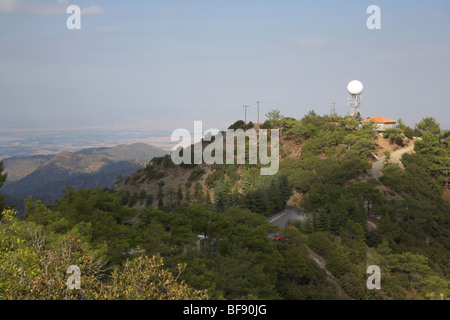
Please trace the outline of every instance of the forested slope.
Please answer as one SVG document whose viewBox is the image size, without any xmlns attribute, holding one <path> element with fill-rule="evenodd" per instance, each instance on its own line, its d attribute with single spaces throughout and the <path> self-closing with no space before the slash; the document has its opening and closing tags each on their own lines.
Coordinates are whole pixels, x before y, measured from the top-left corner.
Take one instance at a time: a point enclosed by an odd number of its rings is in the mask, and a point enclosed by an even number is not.
<svg viewBox="0 0 450 320">
<path fill-rule="evenodd" d="M 45 286 L 41 276 L 49 264 L 48 252 L 63 252 L 72 238 L 85 246 L 83 256 L 92 257 L 83 262 L 86 270 L 95 270 L 96 262 L 102 260 L 102 270 L 97 271 L 84 296 L 70 296 L 76 298 L 137 298 L 123 279 L 118 295 L 111 294 L 111 284 L 121 275 L 129 280 L 128 270 L 135 270 L 134 277 L 144 277 L 154 271 L 126 267 L 145 257 L 163 257 L 167 271 L 177 275 L 171 298 L 190 297 L 220 299 L 421 299 L 448 297 L 450 293 L 448 280 L 450 255 L 449 225 L 450 203 L 444 196 L 448 186 L 450 132 L 441 130 L 435 119 L 425 118 L 412 129 L 399 120 L 399 126 L 379 135 L 371 123 L 360 127 L 359 122 L 352 118 L 323 116 L 310 112 L 300 120 L 283 117 L 274 111 L 262 128 L 281 128 L 280 169 L 276 176 L 260 176 L 260 165 L 174 165 L 169 157 L 155 158 L 149 166 L 118 182 L 113 189 L 68 190 L 56 205 L 45 206 L 30 199 L 27 203 L 27 219 L 16 222 L 14 234 L 5 228 L 13 222 L 2 220 L 0 261 L 6 266 L 14 266 L 0 273 L 0 298 L 38 297 L 22 285 L 23 275 L 19 270 L 37 270 L 26 275 L 38 285 Z M 308 216 L 307 222 L 287 226 L 282 230 L 266 221 L 268 217 L 283 209 L 288 202 L 301 208 Z M 394 148 L 402 149 L 414 140 L 414 153 L 405 153 L 401 160 L 402 165 L 389 163 L 390 153 L 381 147 L 387 142 Z M 367 265 L 378 265 L 382 273 L 382 290 L 367 290 Z M 381 152 L 386 158 L 380 179 L 374 179 L 368 174 L 376 155 Z M 281 233 L 283 241 L 274 241 L 267 235 Z M 16 254 L 20 249 L 30 255 L 30 260 Z M 159 296 L 141 295 L 150 300 Z M 106 296 L 91 292 L 109 292 Z M 56 300 L 66 293 L 62 289 Z M 234 127 L 244 125 L 239 121 Z"/>
</svg>

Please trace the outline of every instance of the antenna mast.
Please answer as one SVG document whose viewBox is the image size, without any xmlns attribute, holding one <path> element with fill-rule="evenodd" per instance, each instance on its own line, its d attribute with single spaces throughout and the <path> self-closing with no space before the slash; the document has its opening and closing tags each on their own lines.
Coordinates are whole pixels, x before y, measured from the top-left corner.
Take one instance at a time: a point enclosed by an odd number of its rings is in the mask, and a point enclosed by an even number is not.
<svg viewBox="0 0 450 320">
<path fill-rule="evenodd" d="M 348 103 L 349 111 L 349 115 L 354 118 L 360 118 L 361 115 L 360 110 L 361 94 L 363 90 L 363 86 L 361 82 L 357 80 L 353 80 L 348 84 L 347 89 L 349 94 Z"/>
<path fill-rule="evenodd" d="M 349 115 L 354 118 L 356 118 L 361 114 L 360 111 L 360 102 L 361 98 L 360 95 L 350 95 L 348 99 L 349 111 Z"/>
</svg>

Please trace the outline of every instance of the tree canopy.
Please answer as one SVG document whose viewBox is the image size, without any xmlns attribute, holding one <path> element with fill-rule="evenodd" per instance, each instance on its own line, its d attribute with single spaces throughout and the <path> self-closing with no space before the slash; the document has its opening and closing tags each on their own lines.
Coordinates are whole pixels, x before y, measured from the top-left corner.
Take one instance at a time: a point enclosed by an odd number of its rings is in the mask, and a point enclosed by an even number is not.
<svg viewBox="0 0 450 320">
<path fill-rule="evenodd" d="M 144 189 L 137 178 L 134 189 L 124 191 L 101 189 L 76 190 L 68 186 L 63 197 L 51 205 L 31 198 L 26 200 L 25 219 L 18 219 L 14 210 L 2 210 L 0 224 L 0 299 L 347 299 L 427 299 L 450 295 L 448 276 L 450 255 L 449 202 L 442 196 L 448 186 L 449 161 L 448 132 L 442 132 L 434 119 L 426 118 L 416 125 L 415 153 L 402 155 L 402 166 L 387 162 L 382 169 L 383 177 L 373 180 L 368 173 L 372 166 L 372 154 L 378 150 L 377 143 L 378 135 L 373 124 L 359 125 L 358 121 L 350 117 L 320 116 L 312 110 L 299 120 L 283 117 L 277 109 L 268 114 L 267 127 L 282 128 L 281 142 L 285 155 L 281 157 L 279 171 L 275 176 L 260 176 L 260 165 L 212 165 L 209 171 L 194 165 L 181 168 L 190 171 L 186 183 L 166 185 L 168 172 L 174 168 L 169 157 L 156 159 L 141 172 L 157 185 L 153 190 Z M 296 206 L 303 218 L 280 228 L 269 222 L 268 218 L 284 209 Z M 365 286 L 367 265 L 379 265 L 382 272 L 382 290 L 373 292 Z M 77 265 L 81 271 L 81 290 L 67 290 L 68 265 Z M 385 132 L 385 137 L 398 145 L 404 141 L 408 127 L 401 122 L 399 127 Z M 7 176 L 0 173 L 0 188 Z M 243 128 L 240 121 L 231 126 Z M 290 147 L 299 149 L 290 153 Z"/>
</svg>

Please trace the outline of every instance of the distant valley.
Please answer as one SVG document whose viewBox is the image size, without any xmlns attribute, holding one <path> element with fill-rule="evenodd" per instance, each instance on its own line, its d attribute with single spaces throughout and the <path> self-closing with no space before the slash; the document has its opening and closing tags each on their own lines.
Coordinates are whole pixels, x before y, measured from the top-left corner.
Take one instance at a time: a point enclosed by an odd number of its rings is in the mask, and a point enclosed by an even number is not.
<svg viewBox="0 0 450 320">
<path fill-rule="evenodd" d="M 64 188 L 69 184 L 75 189 L 86 188 L 111 188 L 120 176 L 125 177 L 135 173 L 140 167 L 145 167 L 152 158 L 166 155 L 168 151 L 143 143 L 137 143 L 128 145 L 120 145 L 113 147 L 90 148 L 75 152 L 63 151 L 57 154 L 45 155 L 38 155 L 26 157 L 18 157 L 3 159 L 3 161 L 8 178 L 0 192 L 7 194 L 7 202 L 12 203 L 16 202 L 19 210 L 23 207 L 22 200 L 30 196 L 35 200 L 39 199 L 46 203 L 50 203 L 63 195 Z"/>
<path fill-rule="evenodd" d="M 0 128 L 0 161 L 4 159 L 16 157 L 27 157 L 39 155 L 55 155 L 62 151 L 78 152 L 80 150 L 90 148 L 112 147 L 125 144 L 143 143 L 158 147 L 168 151 L 172 149 L 174 143 L 170 141 L 170 137 L 171 131 L 143 131 L 135 130 L 103 129 L 81 128 L 77 130 L 71 129 L 52 130 L 50 129 L 29 129 L 11 130 Z"/>
</svg>

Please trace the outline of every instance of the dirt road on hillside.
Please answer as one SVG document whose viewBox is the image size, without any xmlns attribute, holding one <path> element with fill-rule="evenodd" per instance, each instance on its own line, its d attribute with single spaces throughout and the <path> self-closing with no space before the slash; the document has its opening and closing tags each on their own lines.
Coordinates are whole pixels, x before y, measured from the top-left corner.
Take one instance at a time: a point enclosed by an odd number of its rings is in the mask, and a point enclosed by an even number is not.
<svg viewBox="0 0 450 320">
<path fill-rule="evenodd" d="M 398 164 L 403 170 L 404 168 L 403 164 L 401 161 L 403 154 L 408 153 L 410 154 L 415 153 L 414 148 L 414 140 L 411 140 L 410 144 L 406 147 L 393 152 L 390 155 L 389 163 L 391 163 Z M 370 170 L 369 171 L 370 176 L 375 179 L 379 179 L 382 175 L 381 170 L 382 169 L 384 165 L 384 161 L 386 160 L 386 156 L 381 156 L 383 157 L 378 158 L 374 161 L 372 165 L 372 169 Z"/>
</svg>

